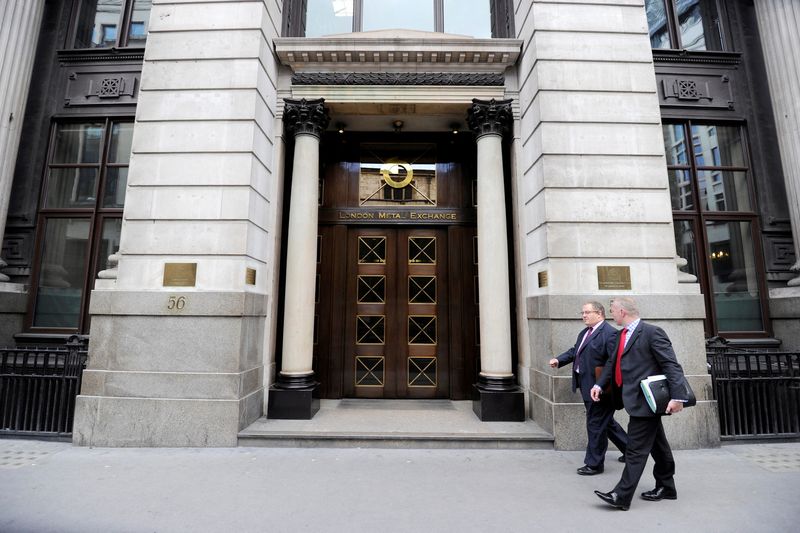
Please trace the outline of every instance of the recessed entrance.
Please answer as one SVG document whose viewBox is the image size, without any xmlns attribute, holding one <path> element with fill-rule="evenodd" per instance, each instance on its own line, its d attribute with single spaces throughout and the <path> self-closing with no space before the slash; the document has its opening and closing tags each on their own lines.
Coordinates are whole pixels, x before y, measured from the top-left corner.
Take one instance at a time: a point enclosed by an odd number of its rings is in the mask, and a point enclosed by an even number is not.
<svg viewBox="0 0 800 533">
<path fill-rule="evenodd" d="M 381 142 L 371 138 L 369 142 L 343 143 L 335 137 L 331 137 L 322 171 L 314 357 L 314 368 L 324 398 L 468 398 L 478 370 L 477 299 L 477 264 L 473 194 L 474 172 L 474 143 L 456 143 L 446 136 L 402 142 Z"/>
</svg>

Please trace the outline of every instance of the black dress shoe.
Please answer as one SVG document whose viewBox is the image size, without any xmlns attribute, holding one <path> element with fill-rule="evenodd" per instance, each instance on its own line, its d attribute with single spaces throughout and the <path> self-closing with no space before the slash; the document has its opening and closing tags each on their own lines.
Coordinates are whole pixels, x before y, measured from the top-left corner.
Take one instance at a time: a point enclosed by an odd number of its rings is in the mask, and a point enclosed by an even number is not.
<svg viewBox="0 0 800 533">
<path fill-rule="evenodd" d="M 577 469 L 577 474 L 582 475 L 589 476 L 603 473 L 605 467 L 601 465 L 596 467 L 592 467 L 585 464 L 584 466 Z"/>
<path fill-rule="evenodd" d="M 606 493 L 599 491 L 595 490 L 594 493 L 602 500 L 611 506 L 621 510 L 626 511 L 629 509 L 629 504 L 623 503 L 620 499 L 616 492 L 612 492 Z"/>
<path fill-rule="evenodd" d="M 667 488 L 662 486 L 663 487 L 657 487 L 650 491 L 642 492 L 640 497 L 645 500 L 652 501 L 659 501 L 663 499 L 676 500 L 677 496 L 676 490 Z"/>
<path fill-rule="evenodd" d="M 625 463 L 625 454 L 623 454 L 618 457 L 618 461 L 622 463 Z"/>
</svg>

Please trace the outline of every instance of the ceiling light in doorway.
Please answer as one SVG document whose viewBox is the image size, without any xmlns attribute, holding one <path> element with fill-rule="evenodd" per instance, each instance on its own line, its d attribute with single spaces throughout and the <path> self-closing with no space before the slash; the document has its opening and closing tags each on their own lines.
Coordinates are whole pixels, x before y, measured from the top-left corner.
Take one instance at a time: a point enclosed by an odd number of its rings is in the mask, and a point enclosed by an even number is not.
<svg viewBox="0 0 800 533">
<path fill-rule="evenodd" d="M 346 124 L 342 122 L 337 122 L 335 126 L 336 126 L 337 131 L 339 134 L 343 134 L 345 130 Z"/>
<path fill-rule="evenodd" d="M 458 123 L 451 123 L 449 126 L 449 127 L 453 134 L 458 134 L 460 129 L 460 124 Z"/>
<path fill-rule="evenodd" d="M 396 120 L 392 122 L 392 126 L 393 126 L 395 132 L 400 132 L 404 126 L 404 122 L 401 120 Z"/>
</svg>

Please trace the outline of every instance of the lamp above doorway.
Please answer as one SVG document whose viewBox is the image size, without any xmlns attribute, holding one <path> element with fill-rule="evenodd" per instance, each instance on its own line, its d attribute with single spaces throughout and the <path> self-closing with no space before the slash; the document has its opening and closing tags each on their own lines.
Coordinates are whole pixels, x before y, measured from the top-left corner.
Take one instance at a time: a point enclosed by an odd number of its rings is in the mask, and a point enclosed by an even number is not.
<svg viewBox="0 0 800 533">
<path fill-rule="evenodd" d="M 405 123 L 401 120 L 393 120 L 392 124 L 394 131 L 400 133 Z"/>
</svg>

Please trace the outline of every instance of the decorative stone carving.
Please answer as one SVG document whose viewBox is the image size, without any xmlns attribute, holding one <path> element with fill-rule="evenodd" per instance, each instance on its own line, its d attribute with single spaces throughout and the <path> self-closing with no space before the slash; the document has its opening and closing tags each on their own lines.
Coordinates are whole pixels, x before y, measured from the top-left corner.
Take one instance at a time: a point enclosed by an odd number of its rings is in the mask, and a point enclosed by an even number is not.
<svg viewBox="0 0 800 533">
<path fill-rule="evenodd" d="M 726 75 L 713 76 L 705 75 L 694 75 L 689 77 L 658 73 L 657 78 L 660 83 L 660 98 L 662 106 L 685 107 L 701 107 L 723 109 L 734 109 L 735 104 L 732 92 L 730 78 Z"/>
<path fill-rule="evenodd" d="M 119 250 L 114 253 L 108 257 L 107 265 L 107 269 L 103 270 L 99 272 L 97 277 L 100 279 L 117 279 L 118 275 L 118 265 L 120 257 Z"/>
<path fill-rule="evenodd" d="M 286 98 L 285 103 L 283 120 L 287 132 L 292 135 L 307 134 L 320 138 L 323 131 L 326 129 L 330 119 L 327 108 L 324 105 L 324 98 L 309 100 L 304 99 L 296 100 Z"/>
<path fill-rule="evenodd" d="M 297 73 L 292 76 L 292 85 L 399 85 L 422 86 L 504 86 L 504 74 L 492 73 L 395 73 L 371 72 L 369 73 Z"/>
<path fill-rule="evenodd" d="M 680 270 L 688 264 L 687 259 L 679 256 L 675 256 L 675 260 L 678 271 L 677 277 L 679 283 L 697 283 L 697 277 L 694 275 Z"/>
<path fill-rule="evenodd" d="M 473 103 L 468 112 L 467 122 L 470 128 L 478 137 L 489 134 L 493 134 L 503 136 L 510 128 L 512 121 L 511 99 L 501 100 L 492 99 L 488 101 L 476 99 L 473 99 Z"/>
</svg>

